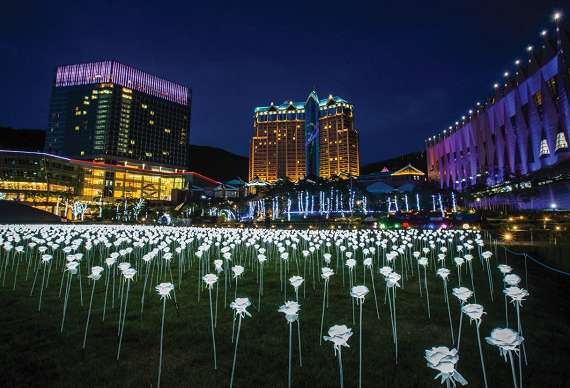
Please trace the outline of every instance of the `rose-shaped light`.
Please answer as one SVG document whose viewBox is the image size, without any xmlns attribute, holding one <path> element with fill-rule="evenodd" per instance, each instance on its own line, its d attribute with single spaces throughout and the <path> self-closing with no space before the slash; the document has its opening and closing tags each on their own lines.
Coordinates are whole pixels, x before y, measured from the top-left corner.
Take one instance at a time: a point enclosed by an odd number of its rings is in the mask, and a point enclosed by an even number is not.
<svg viewBox="0 0 570 388">
<path fill-rule="evenodd" d="M 437 270 L 436 274 L 440 277 L 445 280 L 449 276 L 450 272 L 448 269 L 444 268 L 441 268 Z"/>
<path fill-rule="evenodd" d="M 300 304 L 294 301 L 288 301 L 278 309 L 278 312 L 280 312 L 284 314 L 286 319 L 290 324 L 298 319 L 298 313 L 300 309 Z"/>
<path fill-rule="evenodd" d="M 380 268 L 379 273 L 386 277 L 387 276 L 391 273 L 393 272 L 392 268 L 388 266 L 383 266 L 385 267 Z"/>
<path fill-rule="evenodd" d="M 441 379 L 441 384 L 445 383 L 449 384 L 450 380 L 454 387 L 456 382 L 466 386 L 467 382 L 455 369 L 455 366 L 459 359 L 458 353 L 456 349 L 449 349 L 446 347 L 433 347 L 433 348 L 425 351 L 425 358 L 429 367 L 440 372 L 436 376 L 436 380 L 439 376 Z"/>
<path fill-rule="evenodd" d="M 168 298 L 170 298 L 170 292 L 174 289 L 174 285 L 172 283 L 168 282 L 164 282 L 157 285 L 155 288 L 158 294 L 160 295 L 161 299 Z"/>
<path fill-rule="evenodd" d="M 467 315 L 470 319 L 471 320 L 475 320 L 476 322 L 480 322 L 483 314 L 485 314 L 484 310 L 482 305 L 478 304 L 467 304 L 463 306 L 462 307 L 462 312 Z"/>
<path fill-rule="evenodd" d="M 128 268 L 122 272 L 123 276 L 128 280 L 132 280 L 134 277 L 137 271 L 133 268 Z"/>
<path fill-rule="evenodd" d="M 392 287 L 397 286 L 395 287 L 400 287 L 400 286 L 398 282 L 401 278 L 401 277 L 398 273 L 392 272 L 386 276 L 385 281 L 386 279 L 386 284 L 388 287 Z"/>
<path fill-rule="evenodd" d="M 508 273 L 512 272 L 512 267 L 508 265 L 504 264 L 501 264 L 497 266 L 499 270 L 503 275 L 509 274 Z"/>
<path fill-rule="evenodd" d="M 529 294 L 527 290 L 525 289 L 514 286 L 507 288 L 503 290 L 504 294 L 511 298 L 513 303 L 517 303 L 515 302 L 521 303 Z"/>
<path fill-rule="evenodd" d="M 244 267 L 240 265 L 236 265 L 231 268 L 233 273 L 233 277 L 236 278 L 240 277 L 243 273 L 244 271 Z"/>
<path fill-rule="evenodd" d="M 350 293 L 352 297 L 358 299 L 359 301 L 363 301 L 364 300 L 366 295 L 369 293 L 369 289 L 366 286 L 362 285 L 358 285 L 360 286 L 355 286 L 351 289 Z"/>
<path fill-rule="evenodd" d="M 328 280 L 333 274 L 334 276 L 334 272 L 331 268 L 327 267 L 322 267 L 321 272 L 321 276 L 324 280 Z"/>
<path fill-rule="evenodd" d="M 504 282 L 510 286 L 516 286 L 521 282 L 521 278 L 518 275 L 510 273 L 504 276 Z"/>
<path fill-rule="evenodd" d="M 333 342 L 333 348 L 335 352 L 340 351 L 341 347 L 350 347 L 347 342 L 352 335 L 352 330 L 345 325 L 335 325 L 328 329 L 328 336 L 322 337 L 327 341 Z"/>
<path fill-rule="evenodd" d="M 246 315 L 250 317 L 251 317 L 251 315 L 247 310 L 248 307 L 251 306 L 251 302 L 250 302 L 249 298 L 236 298 L 232 303 L 231 301 L 230 308 L 234 309 L 234 314 L 239 315 L 243 318 L 245 314 Z"/>
<path fill-rule="evenodd" d="M 499 347 L 500 351 L 502 355 L 507 351 L 516 350 L 519 345 L 524 341 L 524 338 L 515 331 L 511 329 L 507 328 L 496 328 L 492 330 L 492 331 L 490 336 L 485 338 L 486 342 L 490 344 Z"/>
<path fill-rule="evenodd" d="M 460 287 L 458 288 L 453 288 L 452 292 L 454 296 L 458 299 L 463 303 L 467 301 L 473 294 L 473 292 L 467 288 L 465 287 Z"/>
<path fill-rule="evenodd" d="M 304 279 L 300 276 L 294 275 L 296 276 L 292 276 L 289 280 L 291 285 L 296 289 L 301 286 L 304 281 Z"/>
<path fill-rule="evenodd" d="M 87 277 L 95 281 L 98 280 L 101 278 L 101 274 L 104 270 L 104 268 L 100 266 L 93 266 L 91 269 L 91 274 Z"/>
<path fill-rule="evenodd" d="M 207 274 L 202 277 L 202 278 L 205 284 L 211 289 L 212 289 L 214 284 L 217 282 L 218 278 L 218 276 L 214 274 Z"/>
</svg>

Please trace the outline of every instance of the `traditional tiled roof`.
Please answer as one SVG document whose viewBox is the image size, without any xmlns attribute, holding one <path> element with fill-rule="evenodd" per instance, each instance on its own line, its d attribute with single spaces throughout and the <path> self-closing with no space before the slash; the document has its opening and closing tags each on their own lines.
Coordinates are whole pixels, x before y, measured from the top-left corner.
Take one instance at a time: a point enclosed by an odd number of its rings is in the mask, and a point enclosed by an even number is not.
<svg viewBox="0 0 570 388">
<path fill-rule="evenodd" d="M 423 176 L 426 174 L 425 173 L 411 165 L 412 164 L 408 164 L 408 165 L 398 170 L 391 174 L 393 176 L 414 175 L 418 175 Z"/>
</svg>

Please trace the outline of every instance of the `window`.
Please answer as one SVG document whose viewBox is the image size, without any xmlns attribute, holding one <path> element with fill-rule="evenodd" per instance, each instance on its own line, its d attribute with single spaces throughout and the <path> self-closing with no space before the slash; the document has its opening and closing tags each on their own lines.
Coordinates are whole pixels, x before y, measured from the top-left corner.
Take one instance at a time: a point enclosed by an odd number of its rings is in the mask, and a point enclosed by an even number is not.
<svg viewBox="0 0 570 388">
<path fill-rule="evenodd" d="M 543 139 L 540 144 L 540 147 L 539 152 L 540 156 L 546 156 L 550 154 L 550 152 L 548 144 L 546 139 Z"/>
<path fill-rule="evenodd" d="M 563 149 L 568 149 L 568 143 L 565 135 L 564 132 L 558 132 L 556 138 L 556 143 L 555 150 L 557 151 Z"/>
</svg>

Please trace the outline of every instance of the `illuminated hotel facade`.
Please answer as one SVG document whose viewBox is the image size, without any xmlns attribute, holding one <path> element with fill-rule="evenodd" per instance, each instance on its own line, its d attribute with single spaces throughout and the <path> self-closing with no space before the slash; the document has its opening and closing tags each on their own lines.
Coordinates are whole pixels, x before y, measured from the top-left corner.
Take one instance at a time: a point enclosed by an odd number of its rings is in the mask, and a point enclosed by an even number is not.
<svg viewBox="0 0 570 388">
<path fill-rule="evenodd" d="M 325 99 L 319 99 L 315 91 L 312 91 L 305 102 L 297 102 L 289 101 L 279 105 L 270 104 L 269 106 L 255 108 L 253 121 L 254 133 L 250 143 L 249 174 L 249 181 L 257 179 L 261 181 L 272 182 L 282 178 L 288 178 L 294 182 L 307 177 L 315 177 L 330 178 L 336 176 L 343 178 L 359 176 L 359 160 L 358 131 L 354 125 L 354 107 L 342 98 L 332 95 Z"/>
<path fill-rule="evenodd" d="M 82 159 L 104 161 L 110 163 L 121 163 L 125 161 L 144 162 L 182 168 L 187 167 L 191 108 L 191 92 L 189 88 L 157 77 L 114 61 L 97 62 L 62 66 L 57 68 L 52 89 L 48 128 L 46 134 L 45 152 L 52 154 Z"/>
<path fill-rule="evenodd" d="M 469 116 L 437 135 L 426 140 L 429 179 L 438 182 L 442 188 L 460 190 L 510 184 L 509 182 L 546 168 L 555 166 L 569 159 L 570 116 L 569 89 L 570 69 L 568 65 L 568 36 L 566 32 L 558 30 L 558 34 L 551 38 L 544 32 L 544 44 L 541 49 L 529 47 L 530 58 L 528 63 L 515 62 L 517 68 L 513 74 L 505 73 L 506 80 L 503 85 L 495 84 L 495 95 L 484 104 L 477 103 L 476 107 L 469 111 Z M 532 182 L 520 182 L 521 188 L 529 188 Z"/>
<path fill-rule="evenodd" d="M 149 202 L 178 204 L 184 202 L 188 193 L 196 189 L 201 192 L 206 188 L 211 190 L 222 183 L 194 172 L 160 166 L 138 163 L 109 164 L 105 163 L 73 159 L 45 153 L 33 152 L 0 150 L 0 191 L 6 200 L 14 200 L 65 217 L 70 215 L 63 214 L 64 210 L 58 203 L 80 201 L 91 205 L 123 203 L 143 199 Z"/>
</svg>

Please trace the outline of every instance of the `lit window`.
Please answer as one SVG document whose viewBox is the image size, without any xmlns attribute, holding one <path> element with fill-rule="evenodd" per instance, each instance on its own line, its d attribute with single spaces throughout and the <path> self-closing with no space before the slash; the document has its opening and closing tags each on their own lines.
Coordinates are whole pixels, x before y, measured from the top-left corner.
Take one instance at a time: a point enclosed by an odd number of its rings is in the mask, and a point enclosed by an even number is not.
<svg viewBox="0 0 570 388">
<path fill-rule="evenodd" d="M 568 147 L 568 143 L 565 136 L 564 132 L 559 132 L 556 137 L 556 148 L 555 146 L 556 151 L 560 150 L 561 149 L 567 149 Z"/>
<path fill-rule="evenodd" d="M 542 156 L 549 155 L 550 153 L 549 147 L 546 139 L 543 139 L 540 144 L 540 148 L 539 152 L 540 156 Z"/>
</svg>

